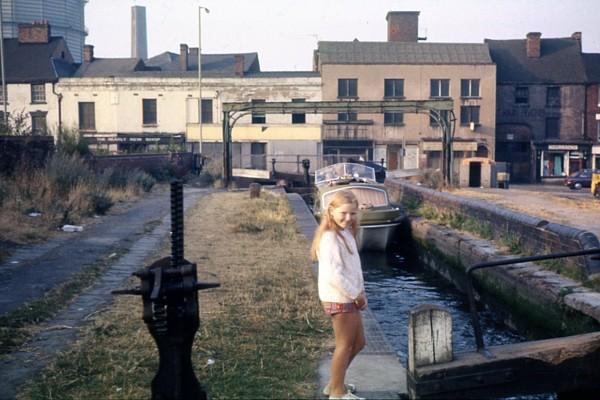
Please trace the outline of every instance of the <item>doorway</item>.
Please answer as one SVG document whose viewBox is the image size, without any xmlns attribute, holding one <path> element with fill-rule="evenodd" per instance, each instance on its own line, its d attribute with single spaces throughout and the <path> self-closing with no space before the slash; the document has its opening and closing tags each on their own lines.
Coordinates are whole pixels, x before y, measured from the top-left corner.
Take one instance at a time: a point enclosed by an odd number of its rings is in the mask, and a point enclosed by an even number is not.
<svg viewBox="0 0 600 400">
<path fill-rule="evenodd" d="M 481 162 L 472 162 L 470 163 L 469 164 L 469 187 L 481 187 Z"/>
</svg>

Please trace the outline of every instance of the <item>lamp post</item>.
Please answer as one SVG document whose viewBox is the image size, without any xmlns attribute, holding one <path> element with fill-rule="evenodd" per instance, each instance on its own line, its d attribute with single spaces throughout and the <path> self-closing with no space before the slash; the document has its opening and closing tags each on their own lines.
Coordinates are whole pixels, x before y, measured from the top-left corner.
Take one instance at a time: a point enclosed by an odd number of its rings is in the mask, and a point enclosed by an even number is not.
<svg viewBox="0 0 600 400">
<path fill-rule="evenodd" d="M 3 113 L 3 124 L 6 130 L 8 129 L 7 96 L 7 91 L 5 73 L 4 57 L 3 32 L 3 24 L 2 20 L 3 18 L 2 7 L 0 4 L 0 62 L 2 91 Z"/>
<path fill-rule="evenodd" d="M 199 39 L 198 50 L 198 87 L 199 95 L 198 112 L 199 134 L 200 143 L 199 144 L 199 150 L 202 154 L 202 143 L 203 139 L 202 134 L 202 84 L 201 49 L 201 20 L 202 10 L 205 10 L 207 14 L 210 12 L 208 8 L 199 5 L 198 12 L 198 19 L 199 23 L 198 34 Z"/>
</svg>

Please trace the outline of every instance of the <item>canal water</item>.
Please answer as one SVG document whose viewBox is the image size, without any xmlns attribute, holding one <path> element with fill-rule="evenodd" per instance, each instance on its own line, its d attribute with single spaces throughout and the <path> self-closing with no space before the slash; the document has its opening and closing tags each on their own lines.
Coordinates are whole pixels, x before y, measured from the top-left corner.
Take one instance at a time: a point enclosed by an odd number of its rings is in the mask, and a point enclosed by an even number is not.
<svg viewBox="0 0 600 400">
<path fill-rule="evenodd" d="M 407 365 L 408 321 L 409 311 L 415 306 L 425 303 L 435 304 L 445 308 L 451 312 L 453 320 L 453 348 L 455 352 L 476 350 L 476 346 L 471 322 L 467 297 L 459 291 L 449 282 L 430 269 L 407 262 L 400 252 L 391 250 L 386 253 L 366 252 L 361 254 L 366 290 L 370 308 L 391 345 L 404 365 Z M 480 323 L 484 336 L 484 342 L 486 346 L 514 343 L 525 341 L 525 337 L 506 326 L 494 312 L 487 307 L 479 312 Z M 518 397 L 518 399 L 556 399 L 554 394 Z"/>
</svg>

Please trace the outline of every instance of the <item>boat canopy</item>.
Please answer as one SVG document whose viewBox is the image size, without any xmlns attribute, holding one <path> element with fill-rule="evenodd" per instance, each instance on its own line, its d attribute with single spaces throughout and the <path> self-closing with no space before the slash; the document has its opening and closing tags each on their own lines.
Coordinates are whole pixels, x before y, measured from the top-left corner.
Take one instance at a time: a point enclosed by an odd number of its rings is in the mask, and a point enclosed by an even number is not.
<svg viewBox="0 0 600 400">
<path fill-rule="evenodd" d="M 376 182 L 375 174 L 375 170 L 371 167 L 360 164 L 350 163 L 338 163 L 316 170 L 315 175 L 315 184 L 327 183 L 340 180 L 345 181 L 349 181 L 353 180 L 361 182 Z"/>
</svg>

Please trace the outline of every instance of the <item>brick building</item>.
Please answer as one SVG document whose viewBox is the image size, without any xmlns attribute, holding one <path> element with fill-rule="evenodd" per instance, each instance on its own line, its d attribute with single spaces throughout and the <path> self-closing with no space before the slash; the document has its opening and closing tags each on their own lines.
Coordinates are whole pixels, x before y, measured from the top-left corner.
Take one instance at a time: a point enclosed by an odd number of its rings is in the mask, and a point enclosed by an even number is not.
<svg viewBox="0 0 600 400">
<path fill-rule="evenodd" d="M 490 49 L 491 56 L 497 67 L 496 161 L 510 162 L 511 166 L 511 180 L 519 182 L 531 182 L 563 177 L 573 172 L 591 165 L 592 140 L 587 134 L 584 124 L 584 117 L 586 110 L 586 73 L 581 48 L 581 33 L 577 32 L 567 38 L 542 39 L 540 32 L 529 32 L 525 39 L 507 40 L 485 40 Z"/>
<path fill-rule="evenodd" d="M 357 40 L 345 42 L 319 42 L 314 59 L 314 67 L 321 75 L 323 84 L 322 95 L 324 101 L 453 99 L 456 119 L 453 148 L 454 168 L 456 173 L 461 159 L 477 156 L 494 158 L 495 150 L 496 69 L 491 59 L 487 45 L 471 43 L 422 43 L 418 41 L 418 12 L 391 12 L 387 14 L 388 30 L 388 42 L 361 42 Z M 368 159 L 383 160 L 388 169 L 437 168 L 441 167 L 441 129 L 428 114 L 416 113 L 344 114 L 323 116 L 323 154 L 333 162 L 360 156 Z"/>
</svg>

